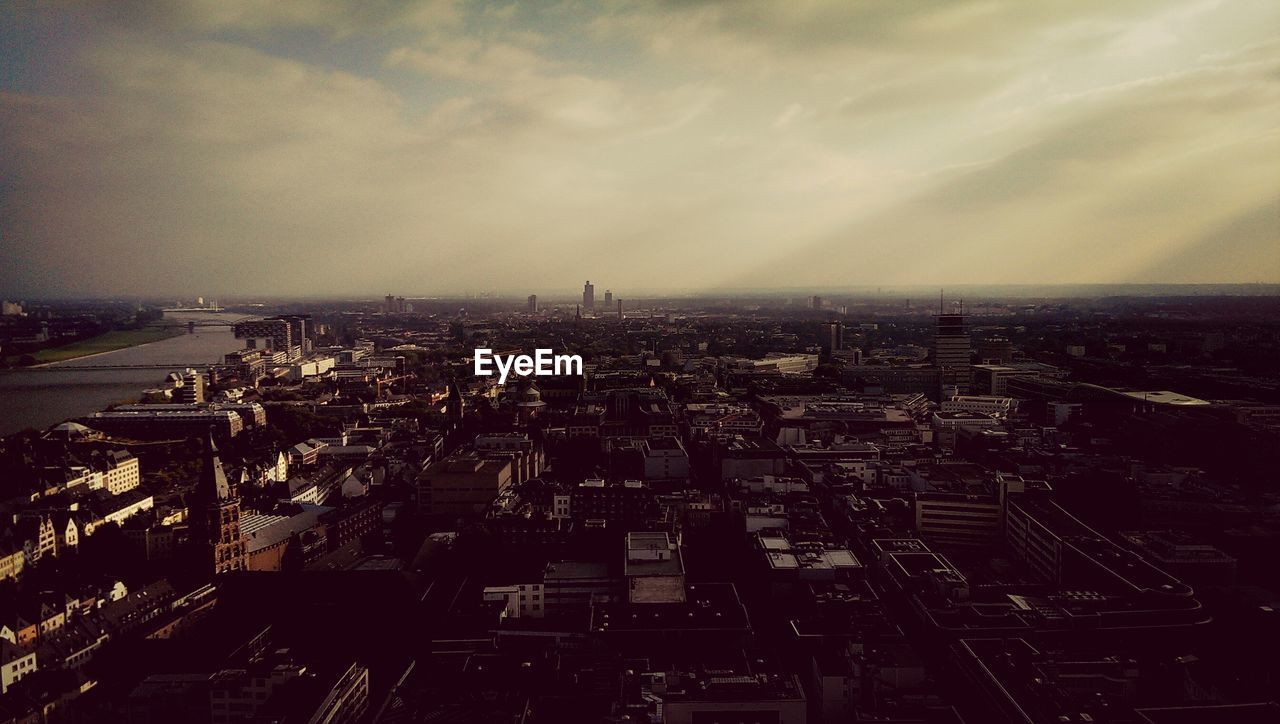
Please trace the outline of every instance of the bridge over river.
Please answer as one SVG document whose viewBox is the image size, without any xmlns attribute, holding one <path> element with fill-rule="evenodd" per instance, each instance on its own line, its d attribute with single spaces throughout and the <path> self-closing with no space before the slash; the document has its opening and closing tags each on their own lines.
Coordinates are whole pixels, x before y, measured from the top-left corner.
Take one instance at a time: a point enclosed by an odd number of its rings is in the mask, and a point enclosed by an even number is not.
<svg viewBox="0 0 1280 724">
<path fill-rule="evenodd" d="M 183 333 L 151 343 L 40 366 L 0 371 L 0 436 L 28 427 L 43 428 L 66 419 L 80 417 L 122 402 L 134 402 L 144 390 L 158 386 L 169 372 L 190 368 L 203 369 L 220 361 L 225 354 L 243 347 L 243 341 L 235 338 L 231 330 L 235 322 L 258 317 L 236 313 L 222 313 L 158 320 L 179 330 L 190 322 L 196 322 Z"/>
<path fill-rule="evenodd" d="M 189 333 L 194 333 L 197 328 L 208 327 L 216 327 L 231 328 L 238 323 L 263 319 L 258 316 L 245 316 L 235 319 L 194 319 L 184 320 L 176 319 L 168 320 L 164 319 L 145 325 L 148 328 L 168 329 L 179 328 L 186 328 Z"/>
</svg>

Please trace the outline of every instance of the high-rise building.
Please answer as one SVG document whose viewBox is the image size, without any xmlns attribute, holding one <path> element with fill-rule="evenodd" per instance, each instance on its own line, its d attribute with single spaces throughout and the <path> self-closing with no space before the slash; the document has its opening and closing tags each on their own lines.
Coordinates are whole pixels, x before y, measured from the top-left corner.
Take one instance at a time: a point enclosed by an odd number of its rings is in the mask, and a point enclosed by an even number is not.
<svg viewBox="0 0 1280 724">
<path fill-rule="evenodd" d="M 383 311 L 387 313 L 394 313 L 395 309 L 395 299 L 394 295 L 386 295 L 384 299 L 384 304 Z"/>
<path fill-rule="evenodd" d="M 594 311 L 594 287 L 589 280 L 584 284 L 583 297 L 583 302 L 582 306 L 583 310 L 589 313 Z"/>
<path fill-rule="evenodd" d="M 255 349 L 269 349 L 277 351 L 287 351 L 292 342 L 290 324 L 285 320 L 275 318 L 241 322 L 234 324 L 234 336 L 238 339 L 246 339 L 246 348 Z"/>
<path fill-rule="evenodd" d="M 188 404 L 196 404 L 205 402 L 205 381 L 204 374 L 197 369 L 187 368 L 181 375 L 182 385 L 174 389 L 174 398 L 176 402 Z"/>
<path fill-rule="evenodd" d="M 964 314 L 945 314 L 940 312 L 936 318 L 936 325 L 934 341 L 934 362 L 939 371 L 942 389 L 954 388 L 958 393 L 966 393 L 970 390 L 971 378 L 970 339 Z"/>
<path fill-rule="evenodd" d="M 812 309 L 823 309 L 823 300 L 821 296 L 815 295 L 810 298 L 810 304 Z"/>
<path fill-rule="evenodd" d="M 538 311 L 538 298 L 536 294 L 527 296 L 527 312 L 535 315 Z"/>
<path fill-rule="evenodd" d="M 311 315 L 307 314 L 300 314 L 296 315 L 278 315 L 275 319 L 283 320 L 289 323 L 290 331 L 290 344 L 294 347 L 300 347 L 299 352 L 303 354 L 310 352 L 313 346 L 315 331 Z"/>
<path fill-rule="evenodd" d="M 830 353 L 844 348 L 843 331 L 843 325 L 838 321 L 834 321 L 825 324 L 823 345 L 827 348 Z"/>
<path fill-rule="evenodd" d="M 205 438 L 205 444 L 201 474 L 189 509 L 192 531 L 191 539 L 197 551 L 197 561 L 200 566 L 211 566 L 214 574 L 246 569 L 247 541 L 240 528 L 240 500 L 234 493 L 223 470 L 213 437 L 210 433 Z"/>
<path fill-rule="evenodd" d="M 606 312 L 612 306 L 613 302 L 613 295 L 612 291 L 607 289 L 604 296 L 604 303 Z"/>
<path fill-rule="evenodd" d="M 311 349 L 314 336 L 314 331 L 310 315 L 283 315 L 265 319 L 241 322 L 234 324 L 234 334 L 236 338 L 246 340 L 246 348 L 284 352 L 291 360 Z"/>
</svg>

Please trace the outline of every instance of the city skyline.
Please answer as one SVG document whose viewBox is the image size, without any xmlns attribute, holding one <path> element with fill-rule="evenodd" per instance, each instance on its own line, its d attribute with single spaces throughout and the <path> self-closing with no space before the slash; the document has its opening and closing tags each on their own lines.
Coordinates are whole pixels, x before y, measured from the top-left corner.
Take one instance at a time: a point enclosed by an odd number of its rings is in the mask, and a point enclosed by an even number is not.
<svg viewBox="0 0 1280 724">
<path fill-rule="evenodd" d="M 539 6 L 453 3 L 229 3 L 12 5 L 0 12 L 0 148 L 9 160 L 0 184 L 0 231 L 7 252 L 0 287 L 8 297 L 137 295 L 184 296 L 195 283 L 215 294 L 453 294 L 481 288 L 509 295 L 579 287 L 589 275 L 617 293 L 876 286 L 1138 283 L 1272 283 L 1280 281 L 1277 104 L 1280 10 L 1272 2 L 1082 3 L 1045 8 L 1014 2 L 945 2 L 902 13 L 894 3 L 559 3 Z"/>
<path fill-rule="evenodd" d="M 0 0 L 0 718 L 7 722 L 695 724 L 710 722 L 1002 724 L 1279 723 L 1280 471 L 1280 4 L 1273 0 L 242 0 Z"/>
</svg>

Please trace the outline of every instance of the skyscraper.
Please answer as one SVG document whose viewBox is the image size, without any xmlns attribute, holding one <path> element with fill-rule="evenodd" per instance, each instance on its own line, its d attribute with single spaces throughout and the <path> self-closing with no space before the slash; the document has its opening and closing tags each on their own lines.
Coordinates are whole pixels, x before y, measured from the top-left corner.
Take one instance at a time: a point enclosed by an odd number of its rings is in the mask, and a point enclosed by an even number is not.
<svg viewBox="0 0 1280 724">
<path fill-rule="evenodd" d="M 971 379 L 970 340 L 965 317 L 962 313 L 946 314 L 941 307 L 935 321 L 934 354 L 935 365 L 938 369 L 943 390 L 954 387 L 957 392 L 965 393 L 969 391 Z"/>
<path fill-rule="evenodd" d="M 538 298 L 536 294 L 527 296 L 527 312 L 535 314 L 538 312 Z"/>
<path fill-rule="evenodd" d="M 584 284 L 583 297 L 583 302 L 582 307 L 584 311 L 589 312 L 594 311 L 594 287 L 589 280 Z"/>
<path fill-rule="evenodd" d="M 299 353 L 304 354 L 308 353 L 312 350 L 315 332 L 311 314 L 298 314 L 296 315 L 280 315 L 274 318 L 288 322 L 290 330 L 290 347 L 300 347 Z"/>
<path fill-rule="evenodd" d="M 606 290 L 604 297 L 604 306 L 606 314 L 613 303 L 613 295 L 611 290 Z"/>
<path fill-rule="evenodd" d="M 825 334 L 824 347 L 825 345 L 830 353 L 844 348 L 843 333 L 843 327 L 840 321 L 833 321 L 825 324 Z"/>
</svg>

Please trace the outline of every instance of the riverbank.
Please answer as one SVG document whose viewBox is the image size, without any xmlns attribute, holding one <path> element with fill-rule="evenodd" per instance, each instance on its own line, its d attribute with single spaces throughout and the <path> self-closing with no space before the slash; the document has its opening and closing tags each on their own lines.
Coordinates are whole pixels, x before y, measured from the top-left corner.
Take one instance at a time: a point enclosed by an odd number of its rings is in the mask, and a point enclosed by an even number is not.
<svg viewBox="0 0 1280 724">
<path fill-rule="evenodd" d="M 131 330 L 113 330 L 107 333 L 61 346 L 41 350 L 32 355 L 36 365 L 40 365 L 71 360 L 144 345 L 186 334 L 186 330 L 172 327 L 154 327 Z"/>
<path fill-rule="evenodd" d="M 241 347 L 244 341 L 235 339 L 231 328 L 220 326 L 197 326 L 194 334 L 186 333 L 185 326 L 178 326 L 179 333 L 169 338 L 106 352 L 93 352 L 100 355 L 91 359 L 86 357 L 45 368 L 18 368 L 0 371 L 0 436 L 28 428 L 43 429 L 68 419 L 80 418 L 124 400 L 136 400 L 142 391 L 162 385 L 168 372 L 178 370 L 182 366 L 206 367 L 219 362 L 225 354 Z M 139 337 L 135 336 L 128 341 L 138 341 Z"/>
</svg>

